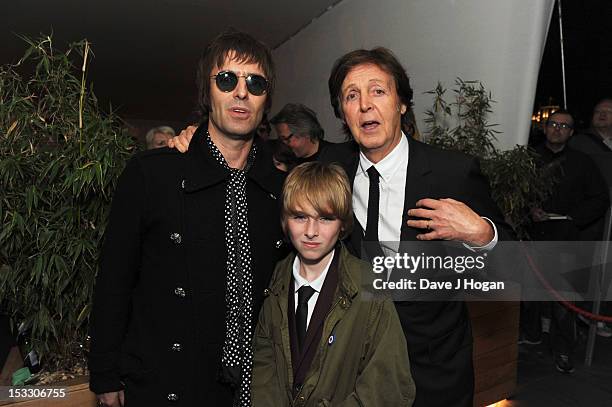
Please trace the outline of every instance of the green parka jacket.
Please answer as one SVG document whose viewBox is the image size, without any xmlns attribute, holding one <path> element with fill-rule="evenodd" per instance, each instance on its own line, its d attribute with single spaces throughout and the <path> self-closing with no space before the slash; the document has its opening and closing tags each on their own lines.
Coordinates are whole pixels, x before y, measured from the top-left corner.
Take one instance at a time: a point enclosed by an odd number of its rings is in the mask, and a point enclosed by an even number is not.
<svg viewBox="0 0 612 407">
<path fill-rule="evenodd" d="M 325 320 L 320 343 L 299 393 L 293 398 L 293 376 L 287 311 L 289 288 L 292 277 L 292 267 L 295 257 L 294 252 L 277 264 L 260 315 L 254 339 L 254 357 L 252 387 L 253 407 L 316 406 L 371 406 L 392 407 L 411 406 L 415 396 L 415 387 L 411 376 L 406 342 L 393 303 L 388 299 L 375 298 L 366 300 L 360 286 L 362 273 L 371 273 L 371 266 L 353 256 L 342 245 L 338 266 L 338 283 L 331 308 Z"/>
</svg>

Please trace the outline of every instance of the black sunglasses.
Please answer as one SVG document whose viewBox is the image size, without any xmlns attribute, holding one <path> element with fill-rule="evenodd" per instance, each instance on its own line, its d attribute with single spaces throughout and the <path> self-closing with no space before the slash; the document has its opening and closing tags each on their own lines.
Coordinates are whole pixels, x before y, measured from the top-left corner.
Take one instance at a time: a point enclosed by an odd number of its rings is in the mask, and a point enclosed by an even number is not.
<svg viewBox="0 0 612 407">
<path fill-rule="evenodd" d="M 245 78 L 248 91 L 253 95 L 260 96 L 267 92 L 268 88 L 268 80 L 262 76 L 257 74 L 239 75 L 231 71 L 222 71 L 211 77 L 215 79 L 216 84 L 219 90 L 223 92 L 231 92 L 236 88 L 239 78 Z"/>
</svg>

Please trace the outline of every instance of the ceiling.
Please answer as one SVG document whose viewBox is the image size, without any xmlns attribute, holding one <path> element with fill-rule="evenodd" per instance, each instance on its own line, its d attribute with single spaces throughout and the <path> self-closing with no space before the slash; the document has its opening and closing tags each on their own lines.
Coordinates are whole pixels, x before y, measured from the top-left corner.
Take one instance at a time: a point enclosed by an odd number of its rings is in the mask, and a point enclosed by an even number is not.
<svg viewBox="0 0 612 407">
<path fill-rule="evenodd" d="M 18 0 L 3 3 L 0 18 L 0 65 L 18 61 L 27 47 L 15 34 L 31 36 L 53 33 L 54 42 L 60 50 L 68 43 L 86 38 L 91 42 L 95 57 L 90 66 L 89 77 L 94 84 L 94 91 L 104 106 L 114 105 L 123 117 L 181 122 L 187 119 L 195 103 L 195 68 L 203 46 L 217 34 L 230 26 L 250 33 L 274 48 L 281 44 L 339 0 L 286 1 L 274 0 L 249 1 L 245 0 L 215 1 L 203 0 L 118 0 L 94 1 L 72 0 Z"/>
<path fill-rule="evenodd" d="M 15 34 L 31 36 L 53 33 L 54 42 L 60 50 L 68 43 L 86 38 L 92 43 L 95 57 L 90 66 L 89 78 L 93 83 L 96 94 L 105 108 L 111 103 L 124 118 L 185 123 L 195 104 L 195 70 L 198 58 L 205 44 L 218 33 L 230 26 L 249 32 L 272 47 L 277 47 L 340 0 L 283 1 L 279 0 L 230 0 L 226 1 L 194 0 L 88 0 L 15 0 L 3 2 L 0 19 L 0 64 L 18 61 L 27 46 Z M 612 26 L 609 22 L 612 15 L 612 0 L 590 0 L 583 2 L 563 1 L 564 36 L 566 43 L 566 66 L 570 109 L 587 119 L 593 103 L 599 96 L 612 94 Z M 555 9 L 539 79 L 536 105 L 548 103 L 551 97 L 557 102 L 561 100 L 560 53 L 557 14 Z"/>
<path fill-rule="evenodd" d="M 569 111 L 573 113 L 580 127 L 588 126 L 593 106 L 601 97 L 612 97 L 612 23 L 612 0 L 596 0 L 578 1 L 564 0 L 562 4 L 564 51 L 567 91 L 567 102 Z M 543 105 L 563 105 L 563 94 L 561 60 L 560 29 L 558 9 L 556 6 L 553 13 L 539 76 L 535 104 L 536 108 Z"/>
</svg>

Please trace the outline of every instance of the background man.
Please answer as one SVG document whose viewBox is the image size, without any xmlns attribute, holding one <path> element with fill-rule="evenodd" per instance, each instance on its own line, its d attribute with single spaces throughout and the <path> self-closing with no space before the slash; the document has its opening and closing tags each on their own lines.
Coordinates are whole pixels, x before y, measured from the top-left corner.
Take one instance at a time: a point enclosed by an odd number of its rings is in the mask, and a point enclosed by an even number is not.
<svg viewBox="0 0 612 407">
<path fill-rule="evenodd" d="M 546 141 L 534 149 L 540 156 L 541 165 L 558 166 L 559 183 L 555 185 L 553 195 L 544 203 L 542 208 L 532 208 L 532 217 L 538 224 L 535 232 L 541 240 L 600 240 L 602 235 L 601 227 L 596 230 L 588 228 L 603 217 L 609 205 L 609 201 L 606 184 L 591 158 L 584 154 L 573 149 L 568 143 L 574 132 L 574 121 L 572 115 L 564 110 L 558 110 L 550 116 L 545 126 Z M 570 218 L 562 222 L 550 222 L 540 223 L 548 220 L 547 213 L 566 215 Z"/>
<path fill-rule="evenodd" d="M 166 148 L 143 152 L 130 161 L 120 179 L 115 193 L 95 288 L 91 326 L 90 387 L 104 406 L 141 406 L 180 405 L 250 406 L 253 331 L 263 292 L 276 262 L 283 254 L 279 250 L 282 237 L 278 203 L 283 177 L 273 166 L 271 156 L 254 141 L 255 129 L 270 106 L 275 76 L 270 49 L 247 34 L 231 31 L 219 35 L 205 50 L 198 66 L 199 104 L 205 116 L 186 155 Z"/>
<path fill-rule="evenodd" d="M 315 112 L 302 104 L 288 103 L 269 121 L 275 128 L 279 139 L 290 147 L 298 159 L 298 163 L 313 161 L 317 160 L 320 154 L 330 143 L 324 140 L 324 131 L 319 123 Z"/>
<path fill-rule="evenodd" d="M 574 120 L 571 114 L 564 110 L 558 110 L 550 116 L 544 128 L 546 141 L 534 149 L 540 156 L 540 165 L 552 167 L 551 171 L 558 177 L 558 182 L 554 187 L 552 196 L 539 208 L 532 208 L 531 213 L 534 223 L 531 233 L 534 240 L 547 241 L 596 241 L 601 240 L 604 225 L 600 222 L 609 206 L 608 188 L 593 160 L 585 154 L 570 147 L 568 143 L 574 132 Z M 575 314 L 554 301 L 550 307 L 551 316 L 550 341 L 553 352 L 556 369 L 563 373 L 574 373 L 572 353 L 576 343 Z M 538 344 L 541 340 L 540 313 L 540 303 L 523 303 L 522 322 L 523 342 L 527 344 Z M 606 326 L 601 323 L 599 331 L 600 335 L 612 336 Z M 565 220 L 560 219 L 550 220 L 550 214 L 566 216 Z"/>
<path fill-rule="evenodd" d="M 442 239 L 460 241 L 475 247 L 492 247 L 498 239 L 493 222 L 480 217 L 478 213 L 499 221 L 501 215 L 490 197 L 487 180 L 481 175 L 477 161 L 460 153 L 443 151 L 413 140 L 405 132 L 412 127 L 409 122 L 412 92 L 405 70 L 389 50 L 382 48 L 351 51 L 336 61 L 329 79 L 330 99 L 336 116 L 343 121 L 353 138 L 350 142 L 329 147 L 320 158 L 324 161 L 341 163 L 353 184 L 353 199 L 356 228 L 350 238 L 353 249 L 359 252 L 362 240 L 384 242 Z M 417 390 L 414 406 L 472 406 L 474 385 L 471 328 L 465 304 L 461 302 L 397 302 L 396 306 L 407 342 L 412 372 Z"/>
<path fill-rule="evenodd" d="M 577 134 L 570 139 L 569 145 L 576 150 L 589 154 L 608 152 L 612 152 L 612 98 L 604 98 L 595 105 L 591 122 L 591 128 L 584 133 Z"/>
<path fill-rule="evenodd" d="M 158 148 L 166 147 L 168 143 L 168 140 L 175 136 L 175 130 L 168 126 L 160 126 L 150 129 L 145 136 L 146 146 L 147 150 Z"/>
</svg>

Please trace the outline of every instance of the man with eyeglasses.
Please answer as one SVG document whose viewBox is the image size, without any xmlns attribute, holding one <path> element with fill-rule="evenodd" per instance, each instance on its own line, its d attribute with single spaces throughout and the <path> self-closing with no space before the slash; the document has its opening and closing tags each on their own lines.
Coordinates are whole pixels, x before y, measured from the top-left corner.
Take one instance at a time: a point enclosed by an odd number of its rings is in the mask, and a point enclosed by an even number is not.
<svg viewBox="0 0 612 407">
<path fill-rule="evenodd" d="M 289 146 L 297 158 L 298 164 L 305 162 L 316 161 L 321 153 L 330 143 L 324 140 L 324 131 L 320 124 L 314 111 L 302 104 L 290 103 L 284 106 L 270 121 L 274 126 L 279 139 L 288 146 Z"/>
<path fill-rule="evenodd" d="M 531 231 L 533 240 L 546 241 L 595 241 L 601 239 L 601 231 L 592 228 L 604 215 L 609 205 L 607 187 L 597 167 L 590 157 L 571 148 L 568 143 L 574 132 L 574 120 L 571 114 L 563 109 L 553 113 L 549 118 L 544 129 L 546 138 L 545 142 L 534 149 L 541 156 L 539 165 L 548 167 L 557 178 L 557 182 L 554 186 L 552 196 L 544 202 L 541 208 L 532 208 L 531 213 L 534 225 Z M 557 303 L 551 303 L 550 343 L 553 351 L 556 370 L 565 373 L 574 373 L 572 353 L 576 343 L 575 332 L 575 315 L 564 307 Z M 523 313 L 523 344 L 538 344 L 541 340 L 541 332 L 539 312 L 539 304 L 528 304 Z"/>
<path fill-rule="evenodd" d="M 275 76 L 270 49 L 247 34 L 229 30 L 215 38 L 205 50 L 198 66 L 199 103 L 203 118 L 185 155 L 173 149 L 163 148 L 140 153 L 130 161 L 119 180 L 113 201 L 95 289 L 91 322 L 90 389 L 98 395 L 99 406 L 176 406 L 250 406 L 253 332 L 264 290 L 276 262 L 285 254 L 280 223 L 269 221 L 279 219 L 279 199 L 284 176 L 274 168 L 271 154 L 253 137 L 264 114 L 270 108 Z"/>
<path fill-rule="evenodd" d="M 582 229 L 601 217 L 607 208 L 607 196 L 605 184 L 599 171 L 592 160 L 584 154 L 571 148 L 568 143 L 574 132 L 574 121 L 572 115 L 564 110 L 558 110 L 549 117 L 544 129 L 546 140 L 540 145 L 535 147 L 536 152 L 540 155 L 541 165 L 560 166 L 562 170 L 560 183 L 555 187 L 555 193 L 551 199 L 545 203 L 544 208 L 534 208 L 531 213 L 534 221 L 539 222 L 548 220 L 547 212 L 552 212 L 556 214 L 568 215 L 573 221 L 573 226 Z M 582 240 L 576 233 L 571 240 Z M 589 240 L 598 240 L 598 236 Z"/>
<path fill-rule="evenodd" d="M 612 98 L 603 98 L 595 106 L 593 112 L 590 129 L 583 133 L 577 134 L 570 139 L 569 145 L 573 148 L 588 154 L 607 153 L 612 152 Z"/>
</svg>

